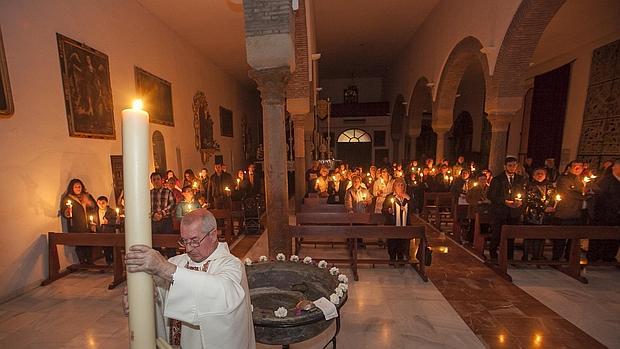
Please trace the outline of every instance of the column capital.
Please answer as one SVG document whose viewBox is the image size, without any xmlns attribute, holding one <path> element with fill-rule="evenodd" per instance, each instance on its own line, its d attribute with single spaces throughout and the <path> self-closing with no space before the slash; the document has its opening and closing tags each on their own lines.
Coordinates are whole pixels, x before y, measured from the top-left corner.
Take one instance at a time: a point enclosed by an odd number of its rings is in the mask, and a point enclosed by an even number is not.
<svg viewBox="0 0 620 349">
<path fill-rule="evenodd" d="M 287 66 L 256 70 L 250 70 L 249 75 L 257 84 L 257 89 L 261 92 L 262 105 L 273 105 L 277 104 L 284 105 L 285 99 L 285 94 L 287 83 L 291 76 L 290 68 Z"/>
<path fill-rule="evenodd" d="M 286 103 L 286 107 L 288 112 L 292 115 L 304 115 L 310 113 L 310 101 L 309 97 L 304 97 L 300 98 L 287 98 Z"/>
<path fill-rule="evenodd" d="M 500 114 L 488 114 L 487 118 L 491 124 L 492 128 L 492 132 L 507 132 L 509 125 L 513 118 L 516 112 L 504 112 Z"/>
</svg>

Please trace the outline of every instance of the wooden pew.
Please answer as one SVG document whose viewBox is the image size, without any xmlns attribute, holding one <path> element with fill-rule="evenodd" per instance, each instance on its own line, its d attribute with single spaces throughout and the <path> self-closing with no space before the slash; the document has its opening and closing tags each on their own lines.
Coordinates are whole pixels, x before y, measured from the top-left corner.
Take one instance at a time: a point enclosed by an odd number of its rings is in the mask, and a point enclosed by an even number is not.
<svg viewBox="0 0 620 349">
<path fill-rule="evenodd" d="M 479 205 L 476 213 L 474 222 L 473 245 L 473 249 L 476 254 L 485 260 L 484 251 L 486 239 L 491 237 L 490 234 L 483 235 L 481 231 L 481 224 L 492 224 L 492 217 L 489 205 L 484 205 L 484 207 Z"/>
<path fill-rule="evenodd" d="M 289 233 L 292 238 L 297 239 L 309 237 L 312 238 L 339 238 L 344 240 L 355 241 L 359 238 L 364 239 L 372 238 L 391 239 L 420 239 L 418 254 L 421 260 L 415 261 L 411 260 L 409 264 L 413 266 L 416 271 L 425 282 L 429 280 L 426 274 L 424 261 L 427 259 L 427 242 L 425 232 L 425 226 L 421 224 L 411 226 L 404 227 L 386 226 L 333 226 L 313 225 L 289 226 Z M 359 281 L 358 268 L 358 264 L 387 264 L 391 263 L 389 259 L 358 259 L 357 243 L 352 243 L 350 256 L 348 259 L 336 258 L 329 258 L 325 260 L 330 263 L 348 263 L 352 269 L 354 280 Z"/>
<path fill-rule="evenodd" d="M 73 272 L 82 268 L 95 269 L 112 269 L 114 273 L 113 282 L 109 284 L 108 289 L 113 289 L 125 280 L 124 269 L 124 263 L 121 250 L 125 245 L 125 235 L 112 233 L 64 233 L 48 232 L 48 278 L 41 283 L 43 287 Z M 58 245 L 75 246 L 90 246 L 105 247 L 109 246 L 114 248 L 114 261 L 112 266 L 75 264 L 70 266 L 64 271 L 60 272 L 60 265 L 58 251 Z M 152 239 L 153 247 L 179 248 L 178 241 L 180 236 L 176 234 L 155 234 Z"/>
<path fill-rule="evenodd" d="M 334 225 L 343 226 L 362 225 L 367 224 L 372 225 L 383 224 L 383 217 L 379 214 L 358 213 L 336 212 L 301 212 L 296 215 L 296 225 Z M 328 245 L 349 244 L 350 241 L 324 241 L 306 241 L 302 238 L 294 238 L 294 253 L 297 254 L 300 248 L 302 243 L 318 245 Z"/>
<path fill-rule="evenodd" d="M 449 216 L 453 208 L 453 204 L 452 202 L 453 198 L 451 192 L 424 192 L 424 196 L 423 201 L 424 205 L 422 209 L 421 216 L 430 222 L 432 216 L 433 218 L 435 227 L 439 230 L 441 230 L 442 217 Z"/>
<path fill-rule="evenodd" d="M 580 239 L 587 239 L 593 240 L 600 239 L 615 239 L 620 240 L 620 226 L 581 226 L 517 225 L 504 225 L 502 227 L 500 244 L 499 267 L 500 274 L 512 282 L 512 279 L 507 272 L 508 263 L 517 265 L 521 264 L 538 265 L 551 265 L 570 276 L 584 283 L 589 281 L 581 275 L 580 256 Z M 512 260 L 509 262 L 507 257 L 508 247 L 508 239 L 515 239 L 513 238 L 534 239 L 571 239 L 569 260 L 567 262 L 539 260 L 535 261 L 522 261 Z"/>
</svg>

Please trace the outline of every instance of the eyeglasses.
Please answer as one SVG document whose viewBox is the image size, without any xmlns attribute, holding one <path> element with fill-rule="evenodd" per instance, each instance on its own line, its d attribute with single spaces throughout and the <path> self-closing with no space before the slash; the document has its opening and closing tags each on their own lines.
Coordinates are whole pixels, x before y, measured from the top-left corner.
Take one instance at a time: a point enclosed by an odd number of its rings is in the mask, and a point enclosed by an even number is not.
<svg viewBox="0 0 620 349">
<path fill-rule="evenodd" d="M 214 229 L 210 231 L 198 241 L 192 240 L 188 240 L 180 239 L 177 241 L 180 246 L 185 248 L 189 247 L 196 248 L 200 246 L 204 239 L 208 236 L 214 231 L 217 229 Z"/>
</svg>

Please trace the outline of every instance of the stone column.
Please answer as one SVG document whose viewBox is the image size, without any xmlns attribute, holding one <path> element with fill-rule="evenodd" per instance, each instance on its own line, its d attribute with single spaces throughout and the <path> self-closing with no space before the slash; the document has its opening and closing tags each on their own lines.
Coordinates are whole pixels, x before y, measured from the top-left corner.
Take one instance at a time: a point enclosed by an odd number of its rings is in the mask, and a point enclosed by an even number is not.
<svg viewBox="0 0 620 349">
<path fill-rule="evenodd" d="M 249 76 L 257 82 L 257 87 L 261 94 L 263 113 L 264 155 L 265 190 L 267 212 L 266 227 L 268 234 L 269 257 L 275 258 L 278 253 L 291 254 L 291 241 L 288 235 L 288 198 L 287 165 L 285 119 L 285 90 L 291 74 L 289 66 L 256 70 L 251 70 Z"/>
<path fill-rule="evenodd" d="M 449 128 L 435 128 L 434 131 L 437 135 L 436 154 L 436 162 L 437 164 L 444 159 L 445 151 L 445 139 L 446 134 L 449 130 Z"/>
<path fill-rule="evenodd" d="M 295 165 L 295 202 L 296 212 L 300 212 L 306 190 L 305 171 L 306 171 L 305 156 L 305 142 L 304 135 L 305 133 L 304 126 L 306 115 L 298 115 L 292 115 L 294 131 L 294 143 Z"/>
<path fill-rule="evenodd" d="M 490 121 L 492 129 L 490 149 L 489 160 L 489 168 L 493 173 L 494 175 L 502 171 L 506 154 L 506 149 L 508 133 L 507 133 L 510 122 L 514 114 L 503 113 L 505 114 L 488 114 L 488 120 Z"/>
<path fill-rule="evenodd" d="M 410 144 L 409 152 L 410 156 L 410 159 L 405 159 L 408 160 L 412 160 L 425 161 L 422 159 L 417 159 L 416 153 L 417 151 L 417 145 L 416 143 L 419 136 L 421 132 L 421 129 L 411 129 L 409 130 Z"/>
</svg>

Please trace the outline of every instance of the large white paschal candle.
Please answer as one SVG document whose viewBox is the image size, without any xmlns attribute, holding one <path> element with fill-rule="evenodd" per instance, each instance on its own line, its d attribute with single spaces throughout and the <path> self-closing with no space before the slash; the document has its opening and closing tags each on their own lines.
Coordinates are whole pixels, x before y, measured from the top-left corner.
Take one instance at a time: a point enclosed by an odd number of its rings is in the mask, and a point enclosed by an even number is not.
<svg viewBox="0 0 620 349">
<path fill-rule="evenodd" d="M 122 132 L 125 214 L 125 248 L 138 244 L 152 246 L 152 236 L 150 216 L 149 169 L 148 165 L 149 153 L 149 114 L 143 110 L 141 99 L 133 102 L 133 108 L 122 110 Z M 153 284 L 152 277 L 143 271 L 138 273 L 127 273 L 129 312 L 130 348 L 134 349 L 155 348 L 156 343 L 153 290 Z"/>
</svg>

